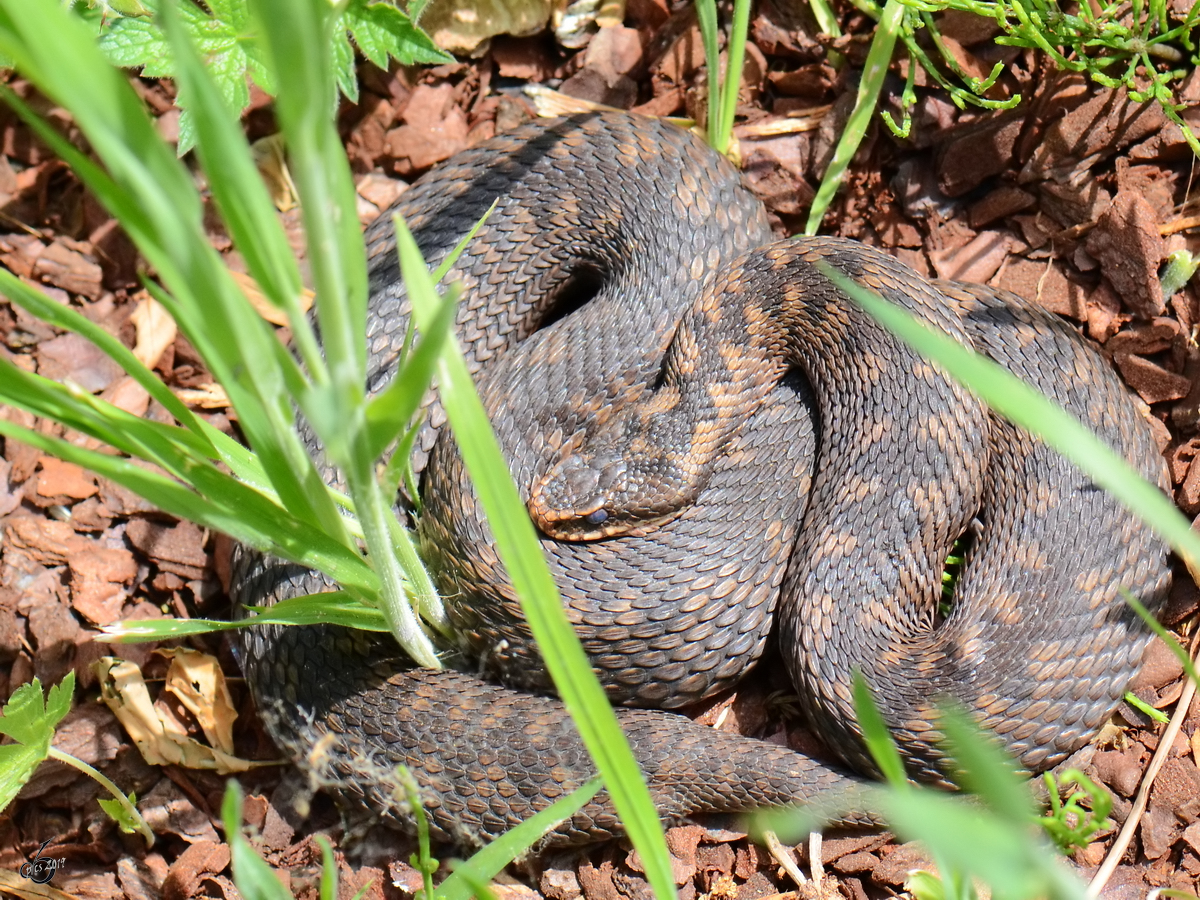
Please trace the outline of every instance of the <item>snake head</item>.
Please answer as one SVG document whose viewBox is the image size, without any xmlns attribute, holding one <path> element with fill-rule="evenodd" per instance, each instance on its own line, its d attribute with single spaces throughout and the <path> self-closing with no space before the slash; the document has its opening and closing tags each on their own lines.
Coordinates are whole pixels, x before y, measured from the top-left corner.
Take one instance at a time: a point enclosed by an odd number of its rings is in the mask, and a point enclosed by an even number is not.
<svg viewBox="0 0 1200 900">
<path fill-rule="evenodd" d="M 584 541 L 626 533 L 631 525 L 618 516 L 616 500 L 625 491 L 626 459 L 614 452 L 602 452 L 588 456 L 575 453 L 564 457 L 533 488 L 528 506 L 533 522 L 548 536 L 561 540 Z"/>
</svg>

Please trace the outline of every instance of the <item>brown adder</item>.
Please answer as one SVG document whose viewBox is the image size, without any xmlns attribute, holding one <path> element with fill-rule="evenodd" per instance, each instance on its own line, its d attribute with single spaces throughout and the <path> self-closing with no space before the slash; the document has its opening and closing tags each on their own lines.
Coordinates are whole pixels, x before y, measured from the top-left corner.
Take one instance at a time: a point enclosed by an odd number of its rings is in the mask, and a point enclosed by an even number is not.
<svg viewBox="0 0 1200 900">
<path fill-rule="evenodd" d="M 436 264 L 498 197 L 498 207 L 453 271 L 466 288 L 456 327 L 517 484 L 545 529 L 573 539 L 542 541 L 571 619 L 615 703 L 677 709 L 731 687 L 762 653 L 774 621 L 792 684 L 833 757 L 870 774 L 849 701 L 853 669 L 864 672 L 915 776 L 942 780 L 934 700 L 958 698 L 1031 770 L 1049 767 L 1084 742 L 1108 715 L 1139 664 L 1148 634 L 1117 594 L 1125 586 L 1153 610 L 1164 600 L 1169 577 L 1162 543 L 1069 464 L 981 406 L 844 299 L 816 267 L 825 262 L 1012 369 L 1085 421 L 1147 477 L 1164 484 L 1164 466 L 1140 414 L 1106 362 L 1065 323 L 1018 298 L 981 287 L 928 282 L 879 251 L 836 238 L 772 243 L 764 212 L 730 167 L 697 139 L 668 124 L 622 114 L 592 114 L 523 127 L 457 156 L 410 188 L 398 203 L 429 263 Z M 455 672 L 415 669 L 388 640 L 331 628 L 254 628 L 243 639 L 243 667 L 275 738 L 345 797 L 404 821 L 387 773 L 402 762 L 418 776 L 437 834 L 468 845 L 495 836 L 589 780 L 595 769 L 549 684 L 436 401 L 415 455 L 422 482 L 421 541 L 462 642 Z M 799 802 L 858 782 L 840 769 L 769 743 L 713 731 L 671 713 L 626 707 L 618 712 L 664 818 Z M 374 389 L 390 378 L 408 321 L 387 214 L 370 231 L 372 293 L 368 342 Z M 321 575 L 244 553 L 234 591 L 241 603 L 261 603 L 324 588 Z M 604 792 L 551 837 L 576 844 L 620 833 Z M 937 614 L 944 559 L 963 533 L 972 543 L 949 616 Z"/>
</svg>

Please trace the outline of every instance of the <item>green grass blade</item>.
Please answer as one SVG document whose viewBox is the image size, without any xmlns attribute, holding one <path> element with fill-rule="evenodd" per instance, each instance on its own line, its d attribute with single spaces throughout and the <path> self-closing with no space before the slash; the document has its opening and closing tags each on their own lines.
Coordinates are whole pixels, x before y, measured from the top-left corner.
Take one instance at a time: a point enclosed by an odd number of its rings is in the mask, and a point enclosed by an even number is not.
<svg viewBox="0 0 1200 900">
<path fill-rule="evenodd" d="M 434 272 L 432 277 L 435 284 L 439 283 L 443 280 L 482 227 L 487 221 L 499 202 L 497 197 L 470 230 L 456 245 L 453 249 L 443 260 Z"/>
<path fill-rule="evenodd" d="M 232 870 L 238 891 L 245 900 L 292 900 L 292 895 L 267 863 L 253 848 L 242 832 L 242 808 L 244 797 L 237 780 L 230 779 L 227 784 L 221 808 L 225 839 L 230 849 Z"/>
<path fill-rule="evenodd" d="M 181 476 L 176 464 L 182 459 L 204 460 L 210 447 L 192 433 L 184 429 L 137 417 L 74 386 L 65 385 L 25 371 L 6 359 L 0 357 L 0 399 L 11 405 L 54 420 L 125 452 L 160 464 Z"/>
<path fill-rule="evenodd" d="M 824 274 L 875 319 L 970 390 L 996 412 L 1043 440 L 1118 500 L 1173 548 L 1193 573 L 1200 573 L 1200 536 L 1191 530 L 1190 523 L 1156 484 L 1151 483 L 1087 429 L 1079 421 L 1002 367 L 916 320 L 914 316 L 855 283 L 827 265 L 819 265 Z"/>
<path fill-rule="evenodd" d="M 856 104 L 850 116 L 814 198 L 805 228 L 805 234 L 812 235 L 816 233 L 849 165 L 862 141 L 876 107 L 892 56 L 906 8 L 901 0 L 887 0 L 871 43 L 857 93 Z"/>
<path fill-rule="evenodd" d="M 723 152 L 727 151 L 731 142 L 738 96 L 740 89 L 751 4 L 748 0 L 735 0 L 733 7 L 734 16 L 727 51 L 727 66 L 724 80 L 720 88 L 721 105 L 719 111 L 720 120 L 716 146 Z"/>
<path fill-rule="evenodd" d="M 707 73 L 707 134 L 709 144 L 720 153 L 724 153 L 729 146 L 721 146 L 719 142 L 720 108 L 720 77 L 718 32 L 719 24 L 716 4 L 715 0 L 697 0 L 695 5 L 704 47 Z"/>
<path fill-rule="evenodd" d="M 20 71 L 56 102 L 69 110 L 108 170 L 106 174 L 93 165 L 80 165 L 79 174 L 103 202 L 112 203 L 141 251 L 171 291 L 170 311 L 228 393 L 252 445 L 260 452 L 265 470 L 286 506 L 304 521 L 320 522 L 323 529 L 348 541 L 341 518 L 298 438 L 284 369 L 297 367 L 262 320 L 254 313 L 206 237 L 200 200 L 190 174 L 159 136 L 125 77 L 106 63 L 85 25 L 55 0 L 6 0 L 0 7 L 0 51 L 13 57 Z M 66 159 L 79 163 L 77 151 Z"/>
<path fill-rule="evenodd" d="M 128 488 L 166 512 L 224 533 L 255 548 L 325 572 L 345 586 L 369 595 L 378 591 L 378 580 L 358 554 L 289 514 L 231 478 L 213 470 L 213 476 L 228 478 L 229 503 L 215 503 L 168 476 L 139 467 L 127 459 L 85 449 L 62 439 L 51 437 L 0 419 L 0 434 L 14 438 L 67 461 L 77 464 Z"/>
<path fill-rule="evenodd" d="M 217 452 L 219 457 L 230 469 L 239 480 L 278 503 L 279 499 L 258 458 L 242 444 L 203 420 L 198 419 L 201 428 Z"/>
<path fill-rule="evenodd" d="M 27 285 L 6 269 L 0 269 L 0 293 L 38 318 L 60 329 L 77 333 L 91 341 L 113 360 L 187 429 L 201 439 L 208 440 L 200 420 L 174 395 L 166 385 L 114 336 L 72 308 L 54 302 L 41 292 Z M 211 451 L 214 456 L 218 453 L 214 446 Z"/>
<path fill-rule="evenodd" d="M 339 894 L 338 885 L 339 881 L 337 863 L 330 841 L 325 835 L 317 834 L 315 839 L 321 850 L 321 873 L 319 887 L 319 900 L 337 900 Z M 370 881 L 358 892 L 361 894 L 366 891 L 370 884 Z M 352 900 L 358 900 L 357 894 Z"/>
<path fill-rule="evenodd" d="M 1119 590 L 1125 601 L 1168 647 L 1180 662 L 1189 678 L 1200 687 L 1200 675 L 1197 671 L 1195 664 L 1185 648 L 1181 646 L 1179 642 L 1149 611 L 1133 594 L 1124 587 L 1120 587 Z"/>
<path fill-rule="evenodd" d="M 842 32 L 835 13 L 827 0 L 811 0 L 810 6 L 818 26 L 822 34 L 835 38 L 841 36 Z M 842 54 L 828 49 L 827 54 L 828 63 L 836 70 L 840 70 L 844 61 Z"/>
<path fill-rule="evenodd" d="M 940 709 L 939 728 L 945 736 L 945 746 L 955 764 L 954 780 L 962 788 L 980 798 L 993 812 L 1016 828 L 1022 828 L 1035 817 L 1036 812 L 1031 795 L 1025 786 L 1026 780 L 1018 774 L 1018 766 L 999 744 L 994 736 L 980 729 L 963 708 L 944 704 Z"/>
<path fill-rule="evenodd" d="M 933 850 L 941 865 L 957 872 L 977 876 L 991 887 L 996 900 L 1023 900 L 1030 897 L 1045 897 L 1054 900 L 1084 900 L 1085 888 L 1028 828 L 1020 828 L 961 797 L 950 796 L 925 787 L 900 792 L 889 790 L 880 792 L 876 799 L 891 828 L 905 840 L 920 840 Z"/>
<path fill-rule="evenodd" d="M 451 290 L 442 299 L 430 328 L 422 330 L 422 336 L 389 385 L 369 402 L 366 413 L 367 425 L 367 453 L 373 458 L 379 457 L 406 428 L 418 410 L 421 401 L 430 385 L 447 338 L 452 332 L 455 320 L 458 292 Z"/>
<path fill-rule="evenodd" d="M 301 305 L 302 286 L 299 270 L 281 224 L 251 154 L 237 116 L 230 110 L 180 23 L 175 0 L 162 4 L 162 23 L 176 60 L 176 81 L 195 122 L 196 148 L 211 190 L 225 226 L 264 296 L 286 313 L 294 342 L 311 377 L 319 383 L 325 381 L 324 364 L 315 336 Z"/>
<path fill-rule="evenodd" d="M 126 621 L 103 627 L 103 635 L 96 640 L 112 643 L 135 643 L 164 640 L 204 633 L 231 630 L 262 624 L 299 625 L 329 624 L 377 632 L 387 632 L 388 624 L 381 612 L 365 605 L 343 590 L 295 597 L 261 609 L 254 617 L 236 621 L 203 619 L 147 619 Z"/>
<path fill-rule="evenodd" d="M 643 859 L 648 880 L 658 897 L 674 897 L 674 886 L 662 826 L 628 744 L 612 710 L 566 617 L 531 521 L 515 487 L 457 344 L 451 339 L 438 368 L 438 383 L 449 422 L 490 524 L 501 557 L 509 573 L 538 646 L 556 686 L 600 772 L 628 834 Z M 402 271 L 419 327 L 429 327 L 437 309 L 437 294 L 410 233 L 397 216 L 395 224 Z"/>
<path fill-rule="evenodd" d="M 193 432 L 133 415 L 87 393 L 26 372 L 0 357 L 0 400 L 39 416 L 54 420 L 131 455 L 158 465 L 176 478 L 208 496 L 222 498 L 223 502 L 245 504 L 247 514 L 269 533 L 274 532 L 276 541 L 288 541 L 294 523 L 290 516 L 281 519 L 276 497 L 254 491 L 251 484 L 240 483 L 209 465 L 211 446 L 200 441 Z M 212 428 L 210 438 L 216 437 L 221 444 L 236 442 Z"/>
<path fill-rule="evenodd" d="M 290 170 L 300 198 L 324 352 L 337 402 L 351 402 L 361 397 L 366 373 L 366 254 L 357 217 L 355 192 L 345 152 L 334 125 L 332 113 L 336 96 L 328 49 L 333 38 L 334 8 L 325 0 L 259 0 L 252 4 L 280 86 L 276 107 L 289 152 Z M 318 98 L 329 98 L 323 105 Z"/>
<path fill-rule="evenodd" d="M 866 746 L 884 778 L 893 789 L 904 790 L 909 787 L 903 762 L 865 679 L 859 671 L 855 671 L 853 679 L 853 700 L 856 713 Z"/>
<path fill-rule="evenodd" d="M 455 869 L 437 888 L 438 900 L 470 900 L 474 892 L 474 884 L 486 884 L 512 861 L 522 856 L 557 825 L 571 817 L 597 794 L 603 784 L 600 778 L 595 778 L 493 841 Z"/>
<path fill-rule="evenodd" d="M 406 429 L 416 413 L 421 399 L 431 383 L 438 359 L 454 323 L 459 291 L 452 285 L 443 299 L 431 328 L 424 330 L 421 342 L 412 353 L 408 353 L 409 340 L 413 334 L 412 323 L 401 356 L 404 361 L 402 368 L 394 377 L 390 385 L 370 402 L 367 411 L 370 455 L 377 458 Z M 443 260 L 432 276 L 434 283 L 441 283 L 496 207 L 497 199 Z M 401 440 L 402 446 L 397 448 L 396 462 L 407 460 L 416 432 L 408 431 Z M 399 476 L 390 469 L 383 483 L 390 485 L 398 484 Z"/>
</svg>

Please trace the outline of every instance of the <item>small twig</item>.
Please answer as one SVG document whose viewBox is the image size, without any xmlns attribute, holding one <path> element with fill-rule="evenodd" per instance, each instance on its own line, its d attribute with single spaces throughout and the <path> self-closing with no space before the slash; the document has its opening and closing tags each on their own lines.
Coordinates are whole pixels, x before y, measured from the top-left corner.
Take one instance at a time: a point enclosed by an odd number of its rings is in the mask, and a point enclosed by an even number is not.
<svg viewBox="0 0 1200 900">
<path fill-rule="evenodd" d="M 792 851 L 781 843 L 774 831 L 765 831 L 763 835 L 763 840 L 768 850 L 773 858 L 798 886 L 807 886 L 809 882 L 800 869 L 792 855 Z"/>
<path fill-rule="evenodd" d="M 1151 788 L 1158 773 L 1170 753 L 1173 744 L 1182 727 L 1196 692 L 1196 684 L 1191 679 L 1187 679 L 1171 719 L 1161 736 L 1158 747 L 1147 768 L 1127 819 L 1104 860 L 1088 887 L 1087 895 L 1090 899 L 1097 897 L 1112 875 L 1124 854 L 1147 807 Z M 1200 632 L 1192 639 L 1191 656 L 1195 660 L 1197 650 L 1200 646 Z"/>
<path fill-rule="evenodd" d="M 1196 227 L 1200 227 L 1200 215 L 1177 219 L 1163 224 L 1159 228 L 1160 236 L 1166 236 Z"/>
<path fill-rule="evenodd" d="M 812 831 L 809 836 L 809 865 L 813 881 L 817 888 L 820 888 L 824 876 L 822 854 L 822 834 L 818 831 Z"/>
</svg>

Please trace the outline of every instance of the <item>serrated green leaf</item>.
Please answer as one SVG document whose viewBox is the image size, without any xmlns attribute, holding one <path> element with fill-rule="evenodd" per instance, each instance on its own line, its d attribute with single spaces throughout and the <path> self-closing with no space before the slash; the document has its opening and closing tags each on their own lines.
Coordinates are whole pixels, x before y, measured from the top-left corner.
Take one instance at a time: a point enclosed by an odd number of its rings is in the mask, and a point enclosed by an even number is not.
<svg viewBox="0 0 1200 900">
<path fill-rule="evenodd" d="M 0 721 L 0 733 L 13 739 L 16 743 L 0 747 L 0 810 L 6 807 L 29 779 L 38 766 L 48 755 L 55 728 L 69 710 L 75 682 L 74 672 L 70 671 L 59 685 L 52 687 L 44 698 L 40 681 L 35 677 L 32 682 L 19 687 L 4 706 Z"/>
<path fill-rule="evenodd" d="M 344 29 L 339 29 L 338 34 L 331 42 L 332 61 L 332 71 L 339 90 L 352 102 L 357 102 L 358 95 L 357 74 L 355 64 L 355 57 Z"/>
<path fill-rule="evenodd" d="M 196 124 L 194 115 L 190 109 L 181 108 L 178 123 L 177 154 L 182 156 L 194 148 L 196 141 Z"/>
<path fill-rule="evenodd" d="M 98 4 L 107 15 L 115 14 L 124 17 L 143 17 L 151 15 L 151 10 L 137 0 L 111 0 L 107 3 L 102 0 Z"/>
<path fill-rule="evenodd" d="M 242 48 L 235 40 L 218 54 L 211 54 L 206 58 L 208 72 L 229 107 L 239 114 L 249 103 L 249 90 L 246 79 L 249 60 Z"/>
<path fill-rule="evenodd" d="M 143 824 L 130 813 L 129 808 L 119 800 L 98 798 L 98 803 L 107 815 L 114 820 L 123 833 L 134 833 L 139 831 Z M 136 792 L 131 792 L 127 798 L 130 806 L 136 806 Z"/>
<path fill-rule="evenodd" d="M 347 29 L 366 58 L 379 67 L 386 68 L 388 55 L 404 64 L 449 62 L 453 59 L 440 49 L 396 6 L 391 3 L 357 0 L 351 2 L 339 21 Z"/>
<path fill-rule="evenodd" d="M 227 52 L 238 44 L 239 33 L 227 23 L 201 12 L 192 3 L 181 3 L 178 7 L 186 29 L 200 54 L 211 55 L 222 54 Z"/>
<path fill-rule="evenodd" d="M 26 684 L 17 689 L 4 707 L 0 722 L 0 734 L 6 735 L 19 743 L 37 747 L 43 744 L 47 750 L 55 727 L 68 712 L 75 682 L 72 670 L 60 684 L 51 687 L 47 698 L 43 698 L 40 681 L 35 677 L 32 683 Z"/>
<path fill-rule="evenodd" d="M 276 95 L 276 87 L 274 74 L 265 56 L 265 51 L 259 43 L 245 43 L 244 48 L 248 63 L 248 70 L 255 83 L 266 93 L 272 96 Z"/>
<path fill-rule="evenodd" d="M 206 4 L 211 12 L 213 17 L 226 23 L 236 32 L 242 32 L 246 29 L 250 18 L 247 0 L 206 0 Z"/>
<path fill-rule="evenodd" d="M 39 755 L 36 749 L 20 744 L 0 745 L 0 811 L 4 811 L 28 781 L 37 767 L 46 756 Z"/>
<path fill-rule="evenodd" d="M 100 48 L 108 59 L 115 65 L 127 68 L 141 68 L 145 77 L 162 77 L 170 75 L 173 70 L 167 44 L 160 29 L 150 20 L 141 18 L 122 18 L 114 20 L 99 41 Z"/>
</svg>

